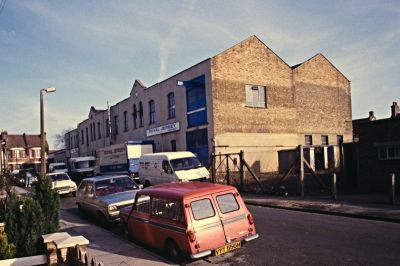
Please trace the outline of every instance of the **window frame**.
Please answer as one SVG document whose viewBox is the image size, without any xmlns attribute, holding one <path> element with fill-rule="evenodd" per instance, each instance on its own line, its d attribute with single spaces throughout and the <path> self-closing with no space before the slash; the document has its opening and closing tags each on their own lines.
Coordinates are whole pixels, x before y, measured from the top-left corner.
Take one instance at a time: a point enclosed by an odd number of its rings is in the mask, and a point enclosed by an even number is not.
<svg viewBox="0 0 400 266">
<path fill-rule="evenodd" d="M 168 119 L 171 119 L 176 117 L 176 111 L 175 113 L 176 108 L 175 103 L 175 97 L 174 92 L 170 92 L 167 96 L 168 108 Z"/>
<path fill-rule="evenodd" d="M 154 100 L 150 100 L 148 103 L 149 111 L 149 124 L 155 124 L 155 102 Z"/>
<path fill-rule="evenodd" d="M 267 108 L 267 87 L 263 85 L 246 84 L 245 87 L 245 105 L 246 107 L 255 108 Z M 256 96 L 255 91 L 257 91 L 257 95 Z M 262 93 L 259 92 L 263 91 L 262 92 Z M 254 99 L 257 98 L 256 100 Z"/>
</svg>

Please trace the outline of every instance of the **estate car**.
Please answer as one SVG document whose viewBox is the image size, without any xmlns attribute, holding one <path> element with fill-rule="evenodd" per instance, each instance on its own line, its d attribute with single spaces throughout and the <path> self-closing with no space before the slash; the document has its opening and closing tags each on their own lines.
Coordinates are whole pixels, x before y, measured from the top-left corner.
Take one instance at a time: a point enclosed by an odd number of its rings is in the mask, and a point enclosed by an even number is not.
<svg viewBox="0 0 400 266">
<path fill-rule="evenodd" d="M 231 186 L 214 184 L 205 182 L 189 182 L 187 183 L 172 183 L 156 185 L 142 190 L 137 193 L 135 202 L 132 207 L 121 209 L 120 215 L 125 234 L 140 242 L 165 251 L 168 257 L 179 262 L 183 258 L 188 257 L 195 259 L 211 255 L 219 255 L 240 248 L 242 244 L 258 238 L 253 218 L 236 189 Z"/>
</svg>

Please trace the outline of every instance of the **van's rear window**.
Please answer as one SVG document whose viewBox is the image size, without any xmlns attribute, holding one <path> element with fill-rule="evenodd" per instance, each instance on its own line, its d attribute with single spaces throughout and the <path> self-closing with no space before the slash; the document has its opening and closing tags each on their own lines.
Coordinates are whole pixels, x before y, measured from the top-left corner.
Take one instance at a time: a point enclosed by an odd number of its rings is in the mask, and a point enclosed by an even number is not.
<svg viewBox="0 0 400 266">
<path fill-rule="evenodd" d="M 219 207 L 222 213 L 227 213 L 235 211 L 239 209 L 240 208 L 233 194 L 229 193 L 230 194 L 227 194 L 219 196 L 216 197 L 218 204 Z"/>
<path fill-rule="evenodd" d="M 215 212 L 211 202 L 209 199 L 202 199 L 200 200 L 199 200 L 191 202 L 191 207 L 193 215 L 195 220 L 200 220 L 215 216 Z"/>
</svg>

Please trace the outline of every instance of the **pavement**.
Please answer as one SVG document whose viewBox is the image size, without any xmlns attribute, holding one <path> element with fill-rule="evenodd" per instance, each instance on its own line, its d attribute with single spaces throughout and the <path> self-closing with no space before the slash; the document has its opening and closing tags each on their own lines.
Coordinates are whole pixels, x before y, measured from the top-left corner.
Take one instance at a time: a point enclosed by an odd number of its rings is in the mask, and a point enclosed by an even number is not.
<svg viewBox="0 0 400 266">
<path fill-rule="evenodd" d="M 380 195 L 372 194 L 365 195 L 361 194 L 353 195 L 339 195 L 335 201 L 329 196 L 308 196 L 304 197 L 292 196 L 271 196 L 241 193 L 242 196 L 246 204 L 291 210 L 324 214 L 357 218 L 390 222 L 400 223 L 400 196 L 397 196 L 395 204 L 391 204 L 388 195 Z"/>
<path fill-rule="evenodd" d="M 389 222 L 400 223 L 400 197 L 397 198 L 396 204 L 391 204 L 387 195 L 339 195 L 335 201 L 331 197 L 325 196 L 307 196 L 303 198 L 294 196 L 273 196 L 242 193 L 242 196 L 246 204 L 299 211 L 351 217 Z M 131 242 L 126 240 L 111 232 L 88 222 L 88 221 L 66 210 L 61 210 L 60 231 L 65 231 L 72 235 L 82 235 L 90 240 L 89 249 L 89 261 L 93 259 L 106 265 L 170 265 L 169 261 Z M 17 194 L 26 194 L 26 190 L 23 188 L 15 187 Z"/>
</svg>

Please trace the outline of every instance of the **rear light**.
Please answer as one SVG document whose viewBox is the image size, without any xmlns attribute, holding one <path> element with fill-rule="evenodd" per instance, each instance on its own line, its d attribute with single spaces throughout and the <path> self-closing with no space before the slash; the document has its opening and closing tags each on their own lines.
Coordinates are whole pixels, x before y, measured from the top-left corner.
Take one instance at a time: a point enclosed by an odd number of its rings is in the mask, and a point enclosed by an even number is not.
<svg viewBox="0 0 400 266">
<path fill-rule="evenodd" d="M 254 224 L 254 220 L 251 214 L 249 213 L 247 216 L 248 221 L 250 225 Z"/>
<path fill-rule="evenodd" d="M 190 241 L 191 242 L 195 242 L 196 238 L 194 232 L 190 230 L 187 232 L 188 237 Z"/>
</svg>

